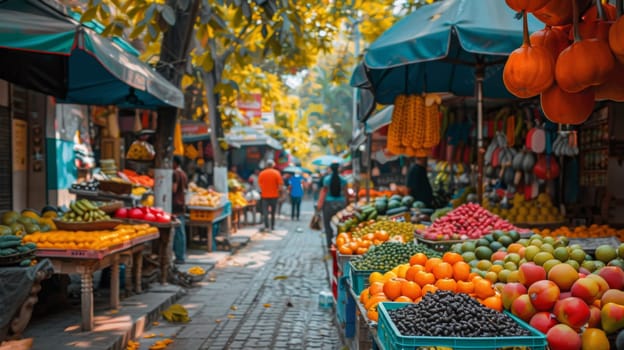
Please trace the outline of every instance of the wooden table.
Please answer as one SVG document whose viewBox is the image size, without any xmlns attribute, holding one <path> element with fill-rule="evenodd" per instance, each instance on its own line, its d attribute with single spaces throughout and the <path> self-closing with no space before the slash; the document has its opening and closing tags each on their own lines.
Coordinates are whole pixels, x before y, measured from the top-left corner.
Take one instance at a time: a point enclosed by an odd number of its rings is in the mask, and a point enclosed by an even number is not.
<svg viewBox="0 0 624 350">
<path fill-rule="evenodd" d="M 160 284 L 166 284 L 167 282 L 169 267 L 171 260 L 173 236 L 175 227 L 180 226 L 180 221 L 176 220 L 173 220 L 169 223 L 148 222 L 143 220 L 126 219 L 125 221 L 131 224 L 142 224 L 147 223 L 158 228 L 159 232 L 159 238 L 152 246 L 152 253 L 157 255 L 159 260 L 160 276 Z"/>
<path fill-rule="evenodd" d="M 207 232 L 207 251 L 213 251 L 213 238 L 214 234 L 213 230 L 214 224 L 219 223 L 225 220 L 228 222 L 228 228 L 231 224 L 232 214 L 232 208 L 229 202 L 224 208 L 221 214 L 215 217 L 211 221 L 190 220 L 185 223 L 189 230 L 188 236 L 191 238 L 198 228 L 205 228 Z M 225 237 L 228 241 L 230 237 L 229 228 L 226 232 Z"/>
<path fill-rule="evenodd" d="M 140 261 L 144 243 L 160 237 L 158 233 L 138 237 L 116 248 L 106 251 L 67 250 L 63 249 L 43 249 L 37 251 L 37 256 L 49 259 L 52 263 L 55 273 L 64 274 L 81 274 L 81 301 L 82 331 L 92 331 L 94 324 L 93 285 L 93 272 L 111 266 L 110 299 L 110 308 L 115 309 L 119 308 L 119 264 L 122 259 L 130 257 L 137 260 L 133 264 L 137 266 L 134 278 L 135 282 L 139 291 L 141 290 L 141 270 L 138 264 Z"/>
</svg>

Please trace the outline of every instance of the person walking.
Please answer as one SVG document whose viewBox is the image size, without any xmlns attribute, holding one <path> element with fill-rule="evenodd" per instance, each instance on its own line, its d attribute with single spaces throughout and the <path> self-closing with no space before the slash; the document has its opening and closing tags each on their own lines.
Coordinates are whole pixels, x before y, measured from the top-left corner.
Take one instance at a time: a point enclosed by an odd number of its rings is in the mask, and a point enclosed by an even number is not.
<svg viewBox="0 0 624 350">
<path fill-rule="evenodd" d="M 407 174 L 406 185 L 409 191 L 409 193 L 415 201 L 419 201 L 424 203 L 426 207 L 430 206 L 433 200 L 433 191 L 427 175 L 427 157 L 417 158 Z"/>
<path fill-rule="evenodd" d="M 330 167 L 331 173 L 323 178 L 321 192 L 317 206 L 317 207 L 322 209 L 322 215 L 327 245 L 327 249 L 331 248 L 333 236 L 334 234 L 331 225 L 331 218 L 338 212 L 346 206 L 347 202 L 347 181 L 339 173 L 339 163 L 332 163 Z"/>
<path fill-rule="evenodd" d="M 172 212 L 177 218 L 180 223 L 175 229 L 173 244 L 173 248 L 175 256 L 175 264 L 184 264 L 185 260 L 186 247 L 185 218 L 186 203 L 185 202 L 185 195 L 188 185 L 188 180 L 187 176 L 181 168 L 182 160 L 180 156 L 173 156 L 173 171 L 172 194 Z"/>
<path fill-rule="evenodd" d="M 274 167 L 276 163 L 272 160 L 268 160 L 266 163 L 266 168 L 259 173 L 258 182 L 260 188 L 262 205 L 262 212 L 264 224 L 264 231 L 274 230 L 275 224 L 275 217 L 277 209 L 277 202 L 280 195 L 280 190 L 284 184 L 280 173 Z M 269 218 L 269 209 L 270 211 L 270 221 Z"/>
<path fill-rule="evenodd" d="M 303 183 L 304 180 L 301 174 L 301 170 L 296 170 L 294 174 L 288 181 L 288 187 L 290 195 L 291 205 L 291 220 L 294 221 L 295 220 L 299 221 L 300 215 L 300 210 L 302 198 L 304 194 Z"/>
</svg>

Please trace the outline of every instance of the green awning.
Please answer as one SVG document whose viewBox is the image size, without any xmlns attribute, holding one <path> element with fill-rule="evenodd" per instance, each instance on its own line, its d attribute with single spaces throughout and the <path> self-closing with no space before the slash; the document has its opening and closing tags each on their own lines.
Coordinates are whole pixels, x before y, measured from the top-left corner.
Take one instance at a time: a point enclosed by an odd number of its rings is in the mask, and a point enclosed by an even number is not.
<svg viewBox="0 0 624 350">
<path fill-rule="evenodd" d="M 366 126 L 366 133 L 370 134 L 391 123 L 392 119 L 393 109 L 394 111 L 394 105 L 390 105 L 385 107 L 376 113 L 367 120 L 365 124 Z"/>
</svg>

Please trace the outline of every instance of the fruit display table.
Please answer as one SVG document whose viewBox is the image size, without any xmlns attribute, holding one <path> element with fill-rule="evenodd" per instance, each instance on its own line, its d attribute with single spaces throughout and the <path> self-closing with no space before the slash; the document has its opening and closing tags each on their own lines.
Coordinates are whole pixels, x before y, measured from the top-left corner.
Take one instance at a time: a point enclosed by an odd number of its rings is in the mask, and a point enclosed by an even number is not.
<svg viewBox="0 0 624 350">
<path fill-rule="evenodd" d="M 232 214 L 232 204 L 228 200 L 222 207 L 209 210 L 203 208 L 203 210 L 211 212 L 210 214 L 203 215 L 203 218 L 193 215 L 193 211 L 198 211 L 197 207 L 188 207 L 191 211 L 190 221 L 185 222 L 189 230 L 188 236 L 192 237 L 200 232 L 197 231 L 202 228 L 206 228 L 207 244 L 207 251 L 213 251 L 213 243 L 215 226 L 227 219 L 228 224 L 228 228 L 231 224 Z M 229 230 L 226 230 L 225 239 L 229 241 L 230 234 Z"/>
<path fill-rule="evenodd" d="M 69 189 L 69 193 L 75 194 L 77 200 L 86 199 L 94 201 L 98 201 L 119 200 L 123 202 L 125 206 L 138 206 L 141 199 L 142 198 L 133 196 L 129 194 L 116 194 L 111 192 L 97 191 L 87 191 L 83 190 Z"/>
<path fill-rule="evenodd" d="M 94 323 L 93 286 L 93 273 L 107 267 L 111 267 L 110 300 L 110 307 L 116 310 L 119 306 L 119 263 L 126 258 L 134 260 L 134 280 L 138 287 L 137 291 L 140 291 L 140 283 L 141 273 L 140 262 L 144 243 L 159 238 L 158 232 L 138 237 L 106 250 L 81 250 L 59 249 L 37 249 L 37 257 L 50 259 L 55 273 L 64 274 L 81 274 L 81 298 L 82 330 L 89 331 L 93 329 Z"/>
</svg>

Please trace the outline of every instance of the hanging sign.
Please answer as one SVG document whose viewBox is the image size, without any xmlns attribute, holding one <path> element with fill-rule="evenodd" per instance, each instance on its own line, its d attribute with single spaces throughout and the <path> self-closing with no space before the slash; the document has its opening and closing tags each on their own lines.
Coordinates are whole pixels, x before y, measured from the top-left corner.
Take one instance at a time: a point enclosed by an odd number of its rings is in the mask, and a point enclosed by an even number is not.
<svg viewBox="0 0 624 350">
<path fill-rule="evenodd" d="M 246 98 L 237 100 L 237 106 L 243 117 L 244 121 L 246 125 L 258 125 L 262 120 L 262 98 L 261 94 L 257 93 L 251 93 Z"/>
</svg>

